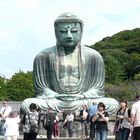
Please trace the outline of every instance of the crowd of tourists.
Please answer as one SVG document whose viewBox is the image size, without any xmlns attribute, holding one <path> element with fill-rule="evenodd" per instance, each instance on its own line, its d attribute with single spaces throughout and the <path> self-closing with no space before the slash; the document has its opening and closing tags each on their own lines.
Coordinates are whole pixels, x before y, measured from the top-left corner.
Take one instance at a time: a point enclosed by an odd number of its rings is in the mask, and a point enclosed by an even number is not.
<svg viewBox="0 0 140 140">
<path fill-rule="evenodd" d="M 19 114 L 19 113 L 13 110 L 8 104 L 6 100 L 4 100 L 3 105 L 0 110 L 0 135 L 6 140 L 17 140 L 17 139 L 19 135 L 19 127 L 22 123 L 23 127 L 23 140 L 36 140 L 39 133 L 40 125 L 41 122 L 43 126 L 46 131 L 46 136 L 48 140 L 52 140 L 53 137 L 59 137 L 60 135 L 60 130 L 59 117 L 56 112 L 55 112 L 50 108 L 48 108 L 48 110 L 43 117 L 43 119 L 41 119 L 41 115 L 40 111 L 34 103 L 31 103 L 29 107 L 29 111 L 25 113 L 21 118 Z M 83 104 L 79 113 L 79 115 L 81 126 L 81 132 L 80 137 L 83 138 L 93 140 L 107 140 L 108 129 L 109 115 L 103 102 L 97 103 L 93 100 L 90 106 Z M 130 137 L 134 140 L 140 140 L 140 95 L 136 95 L 135 100 L 136 100 L 134 104 L 129 108 L 126 100 L 121 100 L 120 102 L 120 106 L 116 114 L 116 116 L 113 130 L 112 131 L 115 136 L 115 140 L 126 140 Z M 73 137 L 74 135 L 74 121 L 75 117 L 73 113 L 70 111 L 65 112 L 65 110 L 63 113 L 64 121 L 61 126 L 65 129 L 67 129 L 69 137 Z"/>
</svg>

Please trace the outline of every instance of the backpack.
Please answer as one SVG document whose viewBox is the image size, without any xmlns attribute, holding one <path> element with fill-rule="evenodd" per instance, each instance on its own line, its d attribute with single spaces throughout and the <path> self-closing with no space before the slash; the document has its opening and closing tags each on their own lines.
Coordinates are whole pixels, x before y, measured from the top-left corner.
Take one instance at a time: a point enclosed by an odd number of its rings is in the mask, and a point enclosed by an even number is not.
<svg viewBox="0 0 140 140">
<path fill-rule="evenodd" d="M 50 114 L 46 114 L 43 121 L 43 126 L 46 130 L 49 126 L 53 125 L 53 122 L 51 118 Z"/>
</svg>

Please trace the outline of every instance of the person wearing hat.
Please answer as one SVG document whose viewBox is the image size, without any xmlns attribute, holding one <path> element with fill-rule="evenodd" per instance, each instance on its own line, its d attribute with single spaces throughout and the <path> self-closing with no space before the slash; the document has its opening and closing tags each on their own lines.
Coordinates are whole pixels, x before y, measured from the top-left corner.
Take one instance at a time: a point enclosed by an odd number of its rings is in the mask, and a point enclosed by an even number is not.
<svg viewBox="0 0 140 140">
<path fill-rule="evenodd" d="M 132 105 L 131 114 L 131 119 L 130 120 L 131 124 L 131 128 L 133 128 L 133 140 L 140 140 L 140 95 L 139 94 L 135 96 L 135 98 L 136 102 Z"/>
<path fill-rule="evenodd" d="M 17 138 L 19 134 L 19 127 L 20 119 L 16 112 L 15 111 L 11 111 L 9 116 L 6 118 L 5 122 L 4 127 L 6 131 L 5 132 L 5 140 L 17 140 Z"/>
</svg>

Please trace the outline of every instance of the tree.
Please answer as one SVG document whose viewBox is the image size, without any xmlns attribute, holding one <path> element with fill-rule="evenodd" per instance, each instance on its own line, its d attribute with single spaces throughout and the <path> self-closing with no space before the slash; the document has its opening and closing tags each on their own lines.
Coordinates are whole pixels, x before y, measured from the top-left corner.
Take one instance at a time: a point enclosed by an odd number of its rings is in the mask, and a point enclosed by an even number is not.
<svg viewBox="0 0 140 140">
<path fill-rule="evenodd" d="M 140 65 L 140 28 L 135 28 L 137 29 L 122 31 L 110 37 L 107 37 L 91 46 L 91 48 L 93 48 L 100 52 L 102 55 L 104 59 L 104 60 L 111 68 L 106 67 L 106 77 L 108 77 L 112 74 L 112 75 L 116 74 L 112 72 L 115 71 L 112 68 L 112 63 L 115 65 L 118 65 L 118 69 L 122 70 L 121 71 L 122 76 L 119 78 L 117 79 L 119 80 L 118 83 L 122 78 L 124 81 L 130 79 L 131 75 L 135 75 L 138 72 L 134 73 L 133 69 L 138 66 Z M 112 79 L 110 80 L 107 78 L 108 79 L 106 80 L 111 82 Z M 111 61 L 110 57 L 112 57 L 112 61 Z M 110 70 L 112 69 L 113 70 L 113 71 Z M 108 62 L 106 61 L 110 61 Z M 117 66 L 116 67 L 117 69 Z"/>
<path fill-rule="evenodd" d="M 14 73 L 16 74 L 12 76 L 12 78 L 7 81 L 7 92 L 6 96 L 9 100 L 18 101 L 22 101 L 27 98 L 33 97 L 34 93 L 33 88 L 32 73 L 33 72 L 29 72 L 25 73 L 22 71 L 17 72 L 19 73 Z"/>
<path fill-rule="evenodd" d="M 0 100 L 3 100 L 5 98 L 6 92 L 6 81 L 5 77 L 1 76 L 0 77 Z"/>
<path fill-rule="evenodd" d="M 107 55 L 105 58 L 105 64 L 106 76 L 105 80 L 106 78 L 106 82 L 114 84 L 121 82 L 122 80 L 121 75 L 122 77 L 123 71 L 121 68 L 120 64 L 119 63 L 113 56 Z"/>
</svg>

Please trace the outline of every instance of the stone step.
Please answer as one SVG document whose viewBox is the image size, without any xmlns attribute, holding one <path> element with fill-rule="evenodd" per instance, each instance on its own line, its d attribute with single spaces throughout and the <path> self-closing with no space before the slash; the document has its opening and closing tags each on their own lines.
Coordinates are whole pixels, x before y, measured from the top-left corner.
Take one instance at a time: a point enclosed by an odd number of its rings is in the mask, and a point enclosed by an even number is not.
<svg viewBox="0 0 140 140">
<path fill-rule="evenodd" d="M 68 137 L 58 137 L 56 138 L 52 138 L 52 140 L 89 140 L 89 138 L 85 138 L 75 137 L 70 138 Z M 46 136 L 44 135 L 38 135 L 37 138 L 37 140 L 47 140 Z M 107 136 L 107 140 L 115 140 L 115 137 L 113 136 L 109 136 L 111 135 Z M 18 140 L 23 140 L 23 136 L 21 134 L 18 138 Z M 3 140 L 2 136 L 1 138 L 0 136 L 0 140 Z M 129 140 L 131 139 L 130 137 Z"/>
<path fill-rule="evenodd" d="M 85 138 L 75 137 L 70 138 L 68 137 L 58 137 L 56 138 L 52 138 L 52 140 L 89 140 L 89 138 Z M 46 136 L 44 135 L 40 135 L 42 136 L 38 135 L 37 138 L 37 140 L 47 140 Z M 115 140 L 115 137 L 113 136 L 109 136 L 108 135 L 107 140 Z M 23 136 L 19 136 L 18 139 L 19 140 L 23 140 Z M 1 139 L 0 138 L 0 140 L 1 140 Z"/>
<path fill-rule="evenodd" d="M 68 139 L 73 140 L 89 140 L 89 138 L 85 138 L 75 137 L 68 138 L 70 137 L 59 137 L 51 139 L 54 140 L 70 140 Z M 38 140 L 46 140 L 46 136 L 38 136 Z M 115 137 L 113 136 L 108 136 L 108 139 L 106 140 L 115 140 Z"/>
</svg>

